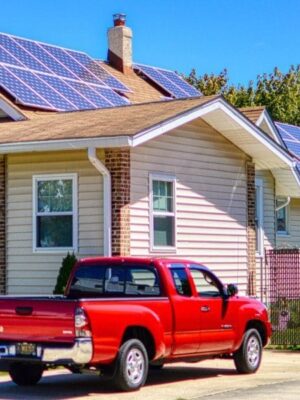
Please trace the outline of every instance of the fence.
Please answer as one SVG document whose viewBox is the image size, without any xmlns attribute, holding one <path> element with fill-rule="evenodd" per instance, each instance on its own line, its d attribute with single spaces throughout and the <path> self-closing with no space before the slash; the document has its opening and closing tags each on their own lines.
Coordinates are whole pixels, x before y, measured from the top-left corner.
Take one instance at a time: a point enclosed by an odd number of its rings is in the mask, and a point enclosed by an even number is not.
<svg viewBox="0 0 300 400">
<path fill-rule="evenodd" d="M 263 280 L 262 284 L 264 288 L 266 302 L 269 309 L 273 332 L 271 343 L 281 345 L 300 345 L 300 249 L 275 249 L 266 251 L 266 261 L 265 270 L 262 278 Z"/>
</svg>

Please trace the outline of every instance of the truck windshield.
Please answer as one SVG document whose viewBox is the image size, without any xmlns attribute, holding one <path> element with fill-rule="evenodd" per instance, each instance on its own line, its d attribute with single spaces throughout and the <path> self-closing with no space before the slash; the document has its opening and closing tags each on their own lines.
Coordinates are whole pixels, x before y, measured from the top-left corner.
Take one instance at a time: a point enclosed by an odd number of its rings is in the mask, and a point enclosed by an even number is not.
<svg viewBox="0 0 300 400">
<path fill-rule="evenodd" d="M 135 265 L 131 266 L 125 265 L 83 265 L 78 267 L 72 280 L 68 296 L 70 298 L 95 297 L 151 297 L 160 296 L 161 292 L 159 282 L 157 271 L 153 268 L 144 266 Z"/>
</svg>

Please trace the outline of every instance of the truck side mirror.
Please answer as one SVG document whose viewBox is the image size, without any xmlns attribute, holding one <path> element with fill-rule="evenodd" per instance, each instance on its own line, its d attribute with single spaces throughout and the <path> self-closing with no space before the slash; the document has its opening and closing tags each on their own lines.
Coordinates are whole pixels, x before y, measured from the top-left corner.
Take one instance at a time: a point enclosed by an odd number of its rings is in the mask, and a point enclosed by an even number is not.
<svg viewBox="0 0 300 400">
<path fill-rule="evenodd" d="M 229 297 L 236 296 L 234 295 L 238 294 L 238 289 L 237 285 L 233 284 L 228 284 L 227 289 L 227 294 Z"/>
</svg>

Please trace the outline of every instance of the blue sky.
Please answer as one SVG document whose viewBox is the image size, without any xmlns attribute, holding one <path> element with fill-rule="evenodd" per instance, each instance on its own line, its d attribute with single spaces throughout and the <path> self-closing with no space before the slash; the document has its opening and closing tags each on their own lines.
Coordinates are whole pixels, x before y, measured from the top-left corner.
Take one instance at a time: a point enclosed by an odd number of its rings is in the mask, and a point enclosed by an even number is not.
<svg viewBox="0 0 300 400">
<path fill-rule="evenodd" d="M 300 37 L 299 30 L 300 0 L 134 0 L 1 0 L 0 31 L 84 51 L 95 57 L 102 59 L 106 58 L 107 48 L 106 31 L 112 24 L 112 13 L 123 12 L 127 14 L 127 24 L 133 29 L 134 39 L 133 45 L 135 61 L 189 73 L 192 68 L 196 68 L 197 73 L 218 73 L 226 66 L 232 83 L 246 83 L 261 73 L 271 71 L 276 65 L 285 72 L 290 65 L 300 63 Z"/>
</svg>

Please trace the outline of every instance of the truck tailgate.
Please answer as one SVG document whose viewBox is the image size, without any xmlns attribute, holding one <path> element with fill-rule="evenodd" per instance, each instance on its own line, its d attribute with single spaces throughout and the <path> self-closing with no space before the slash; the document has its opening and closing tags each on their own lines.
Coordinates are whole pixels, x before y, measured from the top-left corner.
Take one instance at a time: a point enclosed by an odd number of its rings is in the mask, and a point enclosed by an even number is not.
<svg viewBox="0 0 300 400">
<path fill-rule="evenodd" d="M 74 317 L 77 301 L 73 300 L 68 300 L 61 298 L 51 298 L 8 297 L 4 298 L 0 298 L 0 340 L 38 342 L 57 342 L 65 343 L 72 342 L 75 337 Z"/>
</svg>

